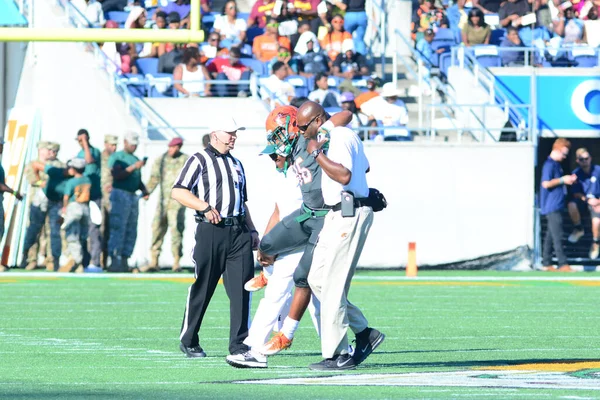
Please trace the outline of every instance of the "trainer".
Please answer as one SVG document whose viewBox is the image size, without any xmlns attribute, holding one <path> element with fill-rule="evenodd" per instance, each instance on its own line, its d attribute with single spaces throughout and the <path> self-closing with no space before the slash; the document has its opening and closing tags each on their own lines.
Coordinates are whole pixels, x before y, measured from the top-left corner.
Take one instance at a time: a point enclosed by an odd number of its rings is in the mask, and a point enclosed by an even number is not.
<svg viewBox="0 0 600 400">
<path fill-rule="evenodd" d="M 174 184 L 171 194 L 172 198 L 184 206 L 196 211 L 196 244 L 193 251 L 193 256 L 195 267 L 195 282 L 189 287 L 180 338 L 180 349 L 189 357 L 207 357 L 200 344 L 198 334 L 204 316 L 221 275 L 230 301 L 230 336 L 229 351 L 231 355 L 241 355 L 249 352 L 249 347 L 243 343 L 248 334 L 250 303 L 250 293 L 244 290 L 244 284 L 253 277 L 253 255 L 252 250 L 258 246 L 258 236 L 246 205 L 247 196 L 245 171 L 240 161 L 231 155 L 237 137 L 236 132 L 246 128 L 238 126 L 235 120 L 231 118 L 221 122 L 218 128 L 211 131 L 209 145 L 204 149 L 192 155 L 186 162 Z"/>
</svg>

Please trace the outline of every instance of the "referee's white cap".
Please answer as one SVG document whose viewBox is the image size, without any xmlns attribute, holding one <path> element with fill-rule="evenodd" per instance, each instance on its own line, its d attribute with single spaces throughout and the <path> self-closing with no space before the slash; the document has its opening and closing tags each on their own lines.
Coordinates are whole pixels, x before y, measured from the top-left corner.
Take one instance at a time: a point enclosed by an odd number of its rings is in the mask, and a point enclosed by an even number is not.
<svg viewBox="0 0 600 400">
<path fill-rule="evenodd" d="M 240 126 L 236 121 L 234 117 L 226 117 L 222 120 L 217 122 L 211 127 L 210 132 L 221 131 L 230 133 L 235 132 L 239 130 L 243 130 L 247 129 L 243 126 Z"/>
</svg>

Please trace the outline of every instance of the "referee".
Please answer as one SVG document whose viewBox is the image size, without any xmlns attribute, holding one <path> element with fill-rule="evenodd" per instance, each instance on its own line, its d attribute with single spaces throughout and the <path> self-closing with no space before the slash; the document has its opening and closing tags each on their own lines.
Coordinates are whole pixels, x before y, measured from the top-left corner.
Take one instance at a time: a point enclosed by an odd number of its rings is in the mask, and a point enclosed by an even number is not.
<svg viewBox="0 0 600 400">
<path fill-rule="evenodd" d="M 243 343 L 248 334 L 250 303 L 250 293 L 244 290 L 244 284 L 253 277 L 253 251 L 258 245 L 258 236 L 246 205 L 247 196 L 245 171 L 240 161 L 231 155 L 237 137 L 236 132 L 246 128 L 238 126 L 232 117 L 220 123 L 219 127 L 210 133 L 210 144 L 204 149 L 192 155 L 186 162 L 174 184 L 171 196 L 182 205 L 196 211 L 197 224 L 193 254 L 195 269 L 195 282 L 189 287 L 180 338 L 180 349 L 189 357 L 207 357 L 200 344 L 198 333 L 204 316 L 219 280 L 222 275 L 226 292 L 230 300 L 230 330 L 229 357 L 252 358 L 248 346 Z"/>
</svg>

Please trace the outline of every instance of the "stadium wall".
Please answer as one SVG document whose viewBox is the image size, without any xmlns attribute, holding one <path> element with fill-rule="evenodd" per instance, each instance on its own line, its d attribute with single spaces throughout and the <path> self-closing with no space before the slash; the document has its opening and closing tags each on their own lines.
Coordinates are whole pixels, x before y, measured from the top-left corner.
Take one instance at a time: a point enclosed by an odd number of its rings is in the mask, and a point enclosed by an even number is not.
<svg viewBox="0 0 600 400">
<path fill-rule="evenodd" d="M 380 189 L 386 195 L 389 205 L 387 209 L 376 214 L 374 224 L 359 263 L 360 267 L 379 268 L 392 268 L 404 266 L 407 259 L 408 242 L 417 242 L 417 261 L 420 266 L 453 265 L 460 262 L 533 247 L 534 229 L 534 146 L 529 143 L 499 143 L 482 145 L 428 144 L 419 143 L 401 144 L 387 142 L 380 144 L 370 144 L 365 148 L 371 164 L 371 171 L 368 176 L 370 186 Z M 274 207 L 273 194 L 278 188 L 272 185 L 273 165 L 269 158 L 257 156 L 262 147 L 255 145 L 242 145 L 234 149 L 234 155 L 243 161 L 248 178 L 249 207 L 258 230 L 262 232 Z M 137 245 L 134 258 L 130 264 L 147 262 L 151 237 L 151 225 L 158 196 L 155 192 L 148 201 L 141 203 Z M 166 150 L 166 142 L 151 141 L 141 144 L 138 156 L 147 155 L 151 160 L 144 170 L 144 179 L 148 178 L 152 162 Z M 196 225 L 190 210 L 186 215 L 186 227 L 184 243 L 184 266 L 191 266 L 189 255 L 194 245 L 194 230 Z M 161 257 L 161 266 L 169 265 L 172 261 L 168 236 Z M 189 154 L 199 148 L 199 143 L 186 142 L 183 150 Z M 470 264 L 470 268 L 476 268 L 476 262 Z"/>
</svg>

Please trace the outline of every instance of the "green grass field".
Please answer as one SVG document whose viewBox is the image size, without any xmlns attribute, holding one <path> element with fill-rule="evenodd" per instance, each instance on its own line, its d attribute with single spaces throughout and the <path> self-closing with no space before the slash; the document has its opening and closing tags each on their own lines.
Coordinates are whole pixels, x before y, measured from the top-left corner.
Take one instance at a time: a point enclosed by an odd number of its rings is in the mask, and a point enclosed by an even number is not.
<svg viewBox="0 0 600 400">
<path fill-rule="evenodd" d="M 319 342 L 309 318 L 304 319 L 292 347 L 281 355 L 270 357 L 268 370 L 234 369 L 225 363 L 228 339 L 228 302 L 221 284 L 217 290 L 200 333 L 201 344 L 209 356 L 205 359 L 188 359 L 178 350 L 178 337 L 190 275 L 72 277 L 49 274 L 0 274 L 0 399 L 80 398 L 141 399 L 306 399 L 491 398 L 562 398 L 569 399 L 600 398 L 600 348 L 599 275 L 579 273 L 421 272 L 418 279 L 406 280 L 400 272 L 364 272 L 355 276 L 350 299 L 362 308 L 371 325 L 386 333 L 386 341 L 356 370 L 337 374 L 308 371 L 307 364 L 321 360 Z M 261 295 L 260 291 L 253 299 L 254 309 Z"/>
</svg>

